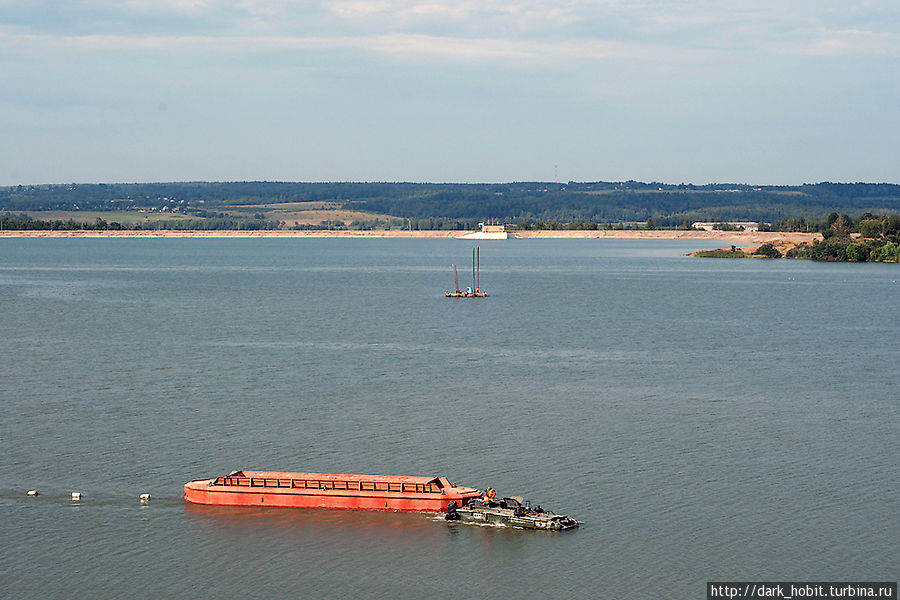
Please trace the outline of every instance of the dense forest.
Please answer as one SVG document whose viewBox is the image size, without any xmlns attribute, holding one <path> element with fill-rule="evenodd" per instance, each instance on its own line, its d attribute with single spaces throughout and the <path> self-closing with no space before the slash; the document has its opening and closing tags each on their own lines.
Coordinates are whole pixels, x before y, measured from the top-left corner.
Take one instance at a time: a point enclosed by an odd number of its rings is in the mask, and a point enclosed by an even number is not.
<svg viewBox="0 0 900 600">
<path fill-rule="evenodd" d="M 820 261 L 855 262 L 900 262 L 900 214 L 878 215 L 865 214 L 855 220 L 846 215 L 831 214 L 827 217 L 828 227 L 822 231 L 824 239 L 812 243 L 798 245 L 787 252 L 787 258 L 805 258 Z"/>
<path fill-rule="evenodd" d="M 513 183 L 483 184 L 376 183 L 195 182 L 179 183 L 57 184 L 0 187 L 0 211 L 10 216 L 27 211 L 168 211 L 190 217 L 194 228 L 281 227 L 280 223 L 263 218 L 235 219 L 221 211 L 233 206 L 261 206 L 270 204 L 325 202 L 345 209 L 402 219 L 407 227 L 418 229 L 453 229 L 470 228 L 479 221 L 491 220 L 528 227 L 562 227 L 573 224 L 650 223 L 656 227 L 684 227 L 695 221 L 757 221 L 810 230 L 831 212 L 846 214 L 890 214 L 900 212 L 900 185 L 883 183 L 822 183 L 793 186 L 757 186 L 742 184 L 674 184 L 627 182 Z M 171 222 L 172 227 L 188 228 L 184 220 Z M 156 223 L 138 226 L 160 227 Z M 358 227 L 372 226 L 360 221 Z"/>
</svg>

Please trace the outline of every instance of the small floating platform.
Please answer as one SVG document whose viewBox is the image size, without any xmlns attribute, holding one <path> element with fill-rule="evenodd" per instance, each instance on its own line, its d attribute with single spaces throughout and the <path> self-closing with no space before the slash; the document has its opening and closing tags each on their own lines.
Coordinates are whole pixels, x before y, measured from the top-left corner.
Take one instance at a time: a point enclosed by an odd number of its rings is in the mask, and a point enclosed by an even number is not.
<svg viewBox="0 0 900 600">
<path fill-rule="evenodd" d="M 460 291 L 458 290 L 454 292 L 445 291 L 445 297 L 460 298 L 485 297 L 488 295 L 484 292 L 479 290 L 472 290 L 468 287 L 466 291 Z"/>
<path fill-rule="evenodd" d="M 480 289 L 480 248 L 477 247 L 472 250 L 473 253 L 472 258 L 472 286 L 468 287 L 464 290 L 460 290 L 456 265 L 451 265 L 454 277 L 454 291 L 445 291 L 445 297 L 452 298 L 480 298 L 487 297 L 487 293 Z"/>
</svg>

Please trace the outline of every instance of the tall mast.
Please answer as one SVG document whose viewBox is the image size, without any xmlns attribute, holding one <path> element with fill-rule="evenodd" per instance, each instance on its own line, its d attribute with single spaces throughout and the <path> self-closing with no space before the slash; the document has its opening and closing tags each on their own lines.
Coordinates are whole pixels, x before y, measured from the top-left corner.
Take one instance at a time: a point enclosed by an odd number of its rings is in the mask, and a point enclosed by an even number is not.
<svg viewBox="0 0 900 600">
<path fill-rule="evenodd" d="M 452 267 L 454 278 L 454 284 L 455 292 L 458 294 L 460 290 L 459 289 L 457 270 L 456 266 L 457 265 L 453 264 Z"/>
<path fill-rule="evenodd" d="M 472 262 L 472 266 L 473 288 L 473 292 L 476 285 L 476 280 L 475 282 L 476 277 L 475 272 L 475 258 L 476 251 L 475 253 L 475 248 L 473 248 Z"/>
<path fill-rule="evenodd" d="M 480 247 L 476 247 L 477 249 L 477 257 L 476 280 L 476 290 L 478 290 L 480 285 Z"/>
</svg>

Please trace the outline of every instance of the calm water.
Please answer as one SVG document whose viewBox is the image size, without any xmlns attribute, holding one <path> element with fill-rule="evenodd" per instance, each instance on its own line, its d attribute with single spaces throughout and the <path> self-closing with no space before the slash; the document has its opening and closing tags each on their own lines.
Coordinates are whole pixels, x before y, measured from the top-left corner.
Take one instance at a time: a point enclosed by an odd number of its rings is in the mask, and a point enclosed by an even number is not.
<svg viewBox="0 0 900 600">
<path fill-rule="evenodd" d="M 430 594 L 490 598 L 704 598 L 706 580 L 894 580 L 898 579 L 900 463 L 900 269 L 895 265 L 839 265 L 795 261 L 701 260 L 682 256 L 704 242 L 588 240 L 481 242 L 483 300 L 445 299 L 455 261 L 465 282 L 471 245 L 453 240 L 0 240 L 0 453 L 0 575 L 4 597 L 84 597 L 167 596 L 420 598 Z M 466 526 L 419 515 L 333 511 L 204 508 L 183 504 L 182 483 L 237 468 L 433 475 L 528 498 L 587 522 L 581 530 L 559 534 Z M 85 494 L 78 504 L 67 498 L 72 490 Z"/>
</svg>

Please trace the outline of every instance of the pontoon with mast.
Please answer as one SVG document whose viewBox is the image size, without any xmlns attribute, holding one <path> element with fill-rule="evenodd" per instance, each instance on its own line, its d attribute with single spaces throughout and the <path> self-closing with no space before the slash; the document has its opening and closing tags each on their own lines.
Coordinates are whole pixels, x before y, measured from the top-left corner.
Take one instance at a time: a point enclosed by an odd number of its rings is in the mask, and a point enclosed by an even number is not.
<svg viewBox="0 0 900 600">
<path fill-rule="evenodd" d="M 480 246 L 472 249 L 472 286 L 463 291 L 459 289 L 457 269 L 455 263 L 452 266 L 454 277 L 454 292 L 445 291 L 445 297 L 457 298 L 464 297 L 468 298 L 479 297 L 487 297 L 486 293 L 480 289 Z"/>
</svg>

